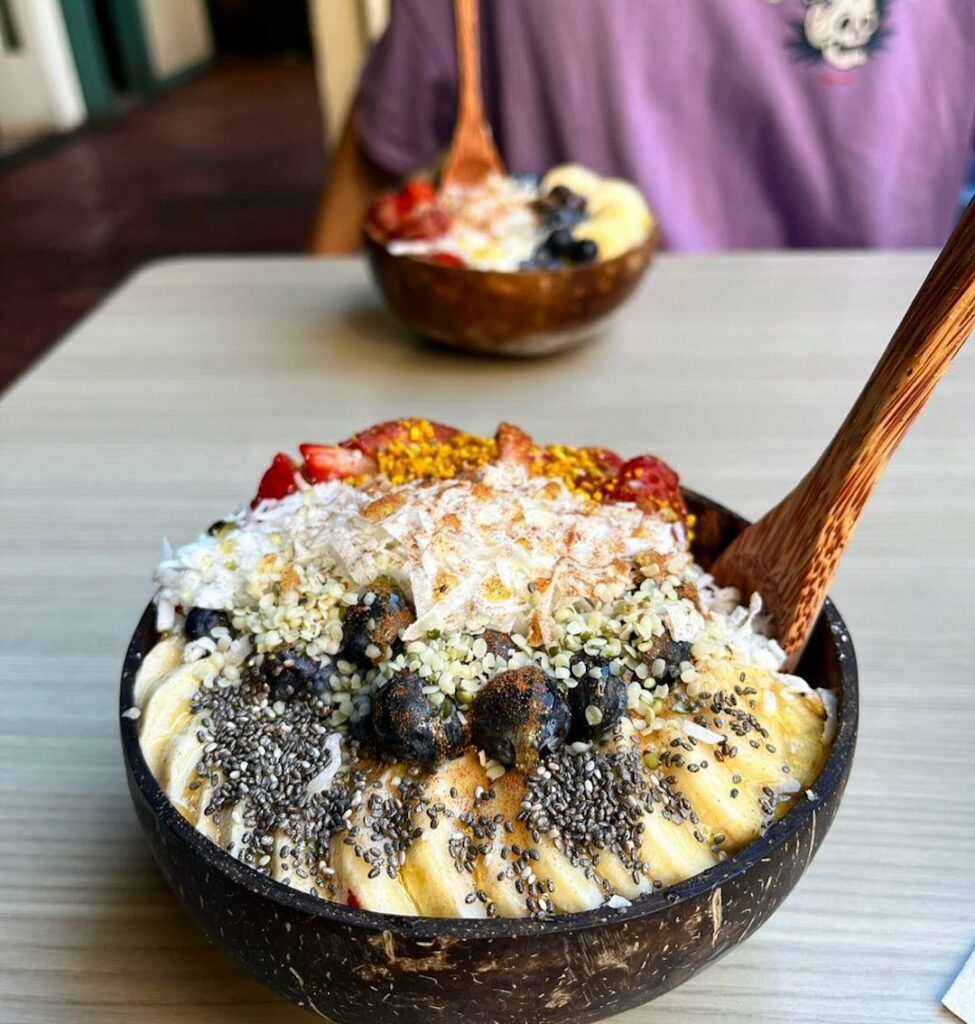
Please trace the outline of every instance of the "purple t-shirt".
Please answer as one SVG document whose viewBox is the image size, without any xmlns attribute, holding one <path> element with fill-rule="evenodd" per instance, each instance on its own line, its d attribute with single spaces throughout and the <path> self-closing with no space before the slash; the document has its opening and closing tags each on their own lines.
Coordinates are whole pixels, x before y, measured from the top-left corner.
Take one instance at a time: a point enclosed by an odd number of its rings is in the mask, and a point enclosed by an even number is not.
<svg viewBox="0 0 975 1024">
<path fill-rule="evenodd" d="M 484 100 L 502 154 L 512 171 L 541 171 L 567 160 L 637 182 L 658 214 L 668 246 L 681 250 L 794 246 L 934 246 L 943 243 L 954 221 L 975 129 L 975 0 L 481 0 Z M 451 0 L 394 0 L 391 25 L 369 58 L 361 88 L 359 132 L 364 149 L 380 166 L 403 175 L 431 161 L 449 144 L 458 101 Z"/>
</svg>

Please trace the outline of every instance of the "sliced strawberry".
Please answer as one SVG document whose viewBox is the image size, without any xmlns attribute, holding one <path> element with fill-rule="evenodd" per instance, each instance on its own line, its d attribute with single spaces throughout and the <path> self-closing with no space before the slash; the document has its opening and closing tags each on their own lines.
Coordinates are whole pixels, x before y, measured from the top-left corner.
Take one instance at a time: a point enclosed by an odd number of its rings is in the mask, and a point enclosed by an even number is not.
<svg viewBox="0 0 975 1024">
<path fill-rule="evenodd" d="M 592 472 L 587 470 L 581 473 L 577 482 L 579 486 L 592 485 L 587 488 L 592 492 L 603 494 L 607 487 L 614 483 L 623 465 L 623 460 L 613 451 L 599 447 L 587 447 L 580 450 L 589 456 L 595 464 L 595 468 Z"/>
<path fill-rule="evenodd" d="M 645 512 L 655 512 L 667 507 L 683 518 L 687 514 L 680 488 L 678 475 L 671 467 L 655 456 L 643 455 L 624 463 L 608 493 L 611 500 L 634 503 Z"/>
<path fill-rule="evenodd" d="M 435 206 L 428 205 L 420 208 L 405 217 L 396 229 L 394 235 L 395 239 L 421 241 L 431 240 L 441 237 L 449 231 L 451 223 L 449 215 L 443 210 Z"/>
<path fill-rule="evenodd" d="M 353 890 L 349 890 L 347 896 L 347 905 L 352 908 L 357 909 L 361 909 L 362 905 L 361 901 Z"/>
<path fill-rule="evenodd" d="M 508 423 L 501 423 L 496 433 L 496 440 L 498 447 L 498 462 L 511 462 L 521 465 L 526 468 L 530 467 L 538 453 L 538 447 L 533 438 L 520 428 Z"/>
<path fill-rule="evenodd" d="M 432 262 L 448 266 L 465 267 L 466 263 L 461 257 L 453 253 L 441 250 L 437 250 L 428 254 L 426 258 Z"/>
<path fill-rule="evenodd" d="M 404 186 L 398 196 L 401 210 L 405 213 L 410 212 L 419 206 L 430 205 L 436 202 L 436 190 L 430 183 L 421 179 L 413 179 Z"/>
<path fill-rule="evenodd" d="M 371 205 L 367 216 L 368 223 L 381 240 L 386 240 L 393 237 L 401 222 L 401 214 L 399 209 L 396 194 L 388 193 L 379 196 Z"/>
<path fill-rule="evenodd" d="M 373 460 L 360 451 L 341 446 L 305 444 L 299 446 L 304 460 L 305 475 L 313 484 L 371 473 L 375 468 Z"/>
<path fill-rule="evenodd" d="M 410 440 L 412 430 L 421 422 L 428 422 L 433 431 L 435 441 L 442 443 L 457 435 L 460 431 L 456 428 L 433 421 L 419 421 L 412 419 L 400 419 L 380 423 L 356 434 L 342 443 L 343 447 L 356 449 L 368 455 L 372 455 L 389 447 L 393 442 Z"/>
<path fill-rule="evenodd" d="M 296 480 L 296 474 L 297 468 L 293 460 L 285 453 L 279 452 L 274 458 L 271 465 L 261 479 L 256 496 L 251 503 L 252 508 L 257 506 L 262 500 L 269 499 L 278 500 L 296 491 L 298 487 Z"/>
<path fill-rule="evenodd" d="M 620 470 L 624 464 L 622 458 L 616 453 L 608 449 L 600 447 L 589 447 L 581 449 L 590 455 L 596 463 L 601 473 L 608 477 L 618 476 Z"/>
<path fill-rule="evenodd" d="M 449 215 L 436 204 L 436 192 L 431 184 L 418 180 L 408 183 L 400 193 L 383 193 L 371 204 L 367 216 L 367 222 L 375 234 L 383 241 L 394 239 L 422 241 L 440 237 L 448 231 L 451 223 Z"/>
</svg>

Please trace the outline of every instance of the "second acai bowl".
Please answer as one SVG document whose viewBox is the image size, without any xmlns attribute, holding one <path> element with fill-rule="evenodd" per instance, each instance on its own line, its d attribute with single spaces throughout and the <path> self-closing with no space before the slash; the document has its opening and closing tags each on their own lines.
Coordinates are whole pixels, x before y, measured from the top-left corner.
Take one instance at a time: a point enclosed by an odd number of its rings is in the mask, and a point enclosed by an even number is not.
<svg viewBox="0 0 975 1024">
<path fill-rule="evenodd" d="M 594 1019 L 663 991 L 736 940 L 754 871 L 777 876 L 748 913 L 753 927 L 794 882 L 828 824 L 845 780 L 855 729 L 855 673 L 838 618 L 812 667 L 829 689 L 781 672 L 782 652 L 763 630 L 760 603 L 719 588 L 691 554 L 689 540 L 696 529 L 712 544 L 728 524 L 705 505 L 690 514 L 674 473 L 650 455 L 624 462 L 606 449 L 540 445 L 511 425 L 490 439 L 416 419 L 383 424 L 336 446 L 304 445 L 300 464 L 279 453 L 252 503 L 161 563 L 152 631 L 130 655 L 123 727 L 134 795 L 161 864 L 193 913 L 256 974 L 299 1002 L 290 965 L 337 1019 L 352 1019 L 372 988 L 356 975 L 335 986 L 336 961 L 311 980 L 296 949 L 238 948 L 215 921 L 202 887 L 217 853 L 235 890 L 235 914 L 256 913 L 263 936 L 290 906 L 300 931 L 363 934 L 358 955 L 386 959 L 369 977 L 401 975 L 396 995 L 422 1014 L 465 966 L 466 945 L 499 951 L 522 934 L 561 936 L 562 957 L 577 961 L 577 943 L 604 930 L 646 952 L 644 975 L 591 1006 L 577 1003 L 607 966 L 583 959 L 560 995 L 509 991 L 515 977 L 494 978 L 466 1019 Z M 206 849 L 206 874 L 190 886 L 170 860 L 185 845 Z M 427 948 L 427 982 L 399 941 Z M 691 899 L 703 899 L 710 918 L 692 929 Z M 682 941 L 661 941 L 683 904 Z M 540 952 L 517 976 L 555 966 Z M 454 952 L 430 960 L 438 936 Z"/>
<path fill-rule="evenodd" d="M 420 334 L 454 346 L 498 355 L 538 355 L 556 351 L 591 337 L 634 288 L 648 266 L 657 238 L 656 220 L 641 192 L 630 182 L 602 177 L 577 164 L 555 167 L 544 176 L 494 174 L 474 185 L 437 188 L 422 179 L 408 182 L 400 191 L 381 195 L 371 206 L 363 232 L 375 277 L 391 307 L 407 325 Z"/>
</svg>

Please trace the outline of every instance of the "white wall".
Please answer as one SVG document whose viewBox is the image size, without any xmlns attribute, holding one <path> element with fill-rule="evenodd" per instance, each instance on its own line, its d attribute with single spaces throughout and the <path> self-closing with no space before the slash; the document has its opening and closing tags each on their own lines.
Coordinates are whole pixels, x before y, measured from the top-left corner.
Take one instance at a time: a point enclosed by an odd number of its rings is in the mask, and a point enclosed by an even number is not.
<svg viewBox="0 0 975 1024">
<path fill-rule="evenodd" d="M 370 45 L 385 29 L 389 16 L 389 0 L 309 0 L 309 14 L 314 44 L 319 93 L 325 121 L 328 144 L 333 147 L 338 140 L 358 85 L 362 63 Z"/>
<path fill-rule="evenodd" d="M 74 128 L 86 118 L 86 109 L 58 0 L 12 0 L 11 6 L 21 39 L 21 49 L 14 51 L 0 50 L 0 129 L 5 137 L 27 136 Z"/>
<path fill-rule="evenodd" d="M 213 52 L 210 24 L 204 0 L 140 0 L 140 4 L 150 61 L 157 78 L 166 78 L 209 58 Z"/>
</svg>

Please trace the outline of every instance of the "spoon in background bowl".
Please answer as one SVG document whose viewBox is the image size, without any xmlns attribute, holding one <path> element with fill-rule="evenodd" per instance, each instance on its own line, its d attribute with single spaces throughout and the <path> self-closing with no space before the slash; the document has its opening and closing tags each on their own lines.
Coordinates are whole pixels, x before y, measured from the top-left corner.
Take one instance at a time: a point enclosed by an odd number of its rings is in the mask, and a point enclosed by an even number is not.
<svg viewBox="0 0 975 1024">
<path fill-rule="evenodd" d="M 787 670 L 795 667 L 820 613 L 836 569 L 866 503 L 889 460 L 953 360 L 975 328 L 975 201 L 971 202 L 939 256 L 854 405 L 824 453 L 795 489 L 757 522 L 743 531 L 718 558 L 713 571 L 720 584 L 737 586 L 744 594 L 760 592 L 773 619 L 774 631 L 787 655 Z"/>
<path fill-rule="evenodd" d="M 450 148 L 444 160 L 441 175 L 441 184 L 467 186 L 476 184 L 493 173 L 505 174 L 505 167 L 493 140 L 493 135 L 484 113 L 482 88 L 480 74 L 480 42 L 478 18 L 478 0 L 454 0 L 459 76 L 458 116 Z"/>
</svg>

